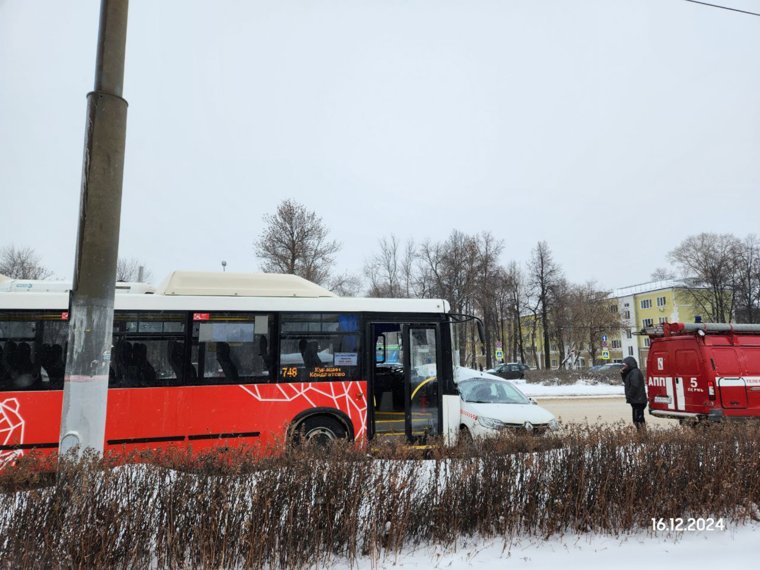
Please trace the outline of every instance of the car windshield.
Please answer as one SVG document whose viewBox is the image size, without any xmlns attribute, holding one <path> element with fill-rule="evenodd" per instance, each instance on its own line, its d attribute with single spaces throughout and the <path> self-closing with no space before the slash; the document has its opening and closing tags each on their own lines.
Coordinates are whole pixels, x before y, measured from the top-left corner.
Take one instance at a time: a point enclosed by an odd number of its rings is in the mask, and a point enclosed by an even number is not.
<svg viewBox="0 0 760 570">
<path fill-rule="evenodd" d="M 459 382 L 459 389 L 462 399 L 467 402 L 478 403 L 521 404 L 526 404 L 530 403 L 527 397 L 508 382 L 481 378 L 474 378 Z"/>
</svg>

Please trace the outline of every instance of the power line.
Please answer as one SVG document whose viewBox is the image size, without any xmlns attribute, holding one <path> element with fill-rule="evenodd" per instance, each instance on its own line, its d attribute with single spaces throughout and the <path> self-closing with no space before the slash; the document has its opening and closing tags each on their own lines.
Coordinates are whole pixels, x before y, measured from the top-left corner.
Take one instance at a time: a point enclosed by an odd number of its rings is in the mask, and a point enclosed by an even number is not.
<svg viewBox="0 0 760 570">
<path fill-rule="evenodd" d="M 683 0 L 689 2 L 699 4 L 711 7 L 723 9 L 727 10 L 755 16 L 760 16 L 760 13 L 757 13 L 738 9 L 709 3 L 696 0 Z"/>
</svg>

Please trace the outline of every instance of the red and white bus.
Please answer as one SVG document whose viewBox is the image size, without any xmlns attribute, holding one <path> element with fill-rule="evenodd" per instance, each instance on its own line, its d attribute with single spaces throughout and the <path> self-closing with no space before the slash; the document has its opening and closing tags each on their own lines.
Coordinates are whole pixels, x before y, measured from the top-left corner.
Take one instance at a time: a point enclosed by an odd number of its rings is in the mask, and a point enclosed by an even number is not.
<svg viewBox="0 0 760 570">
<path fill-rule="evenodd" d="M 442 436 L 451 443 L 457 436 L 459 425 L 459 399 L 454 382 L 455 359 L 453 326 L 463 319 L 451 314 L 445 300 L 343 298 L 293 275 L 176 272 L 157 291 L 140 284 L 118 284 L 115 302 L 105 444 L 105 451 L 128 451 L 176 446 L 202 450 L 217 446 L 276 446 L 298 433 L 308 438 L 347 438 L 361 442 L 388 435 L 418 442 L 429 436 Z M 68 286 L 56 282 L 0 280 L 0 464 L 33 449 L 57 454 L 58 448 L 68 331 Z"/>
</svg>

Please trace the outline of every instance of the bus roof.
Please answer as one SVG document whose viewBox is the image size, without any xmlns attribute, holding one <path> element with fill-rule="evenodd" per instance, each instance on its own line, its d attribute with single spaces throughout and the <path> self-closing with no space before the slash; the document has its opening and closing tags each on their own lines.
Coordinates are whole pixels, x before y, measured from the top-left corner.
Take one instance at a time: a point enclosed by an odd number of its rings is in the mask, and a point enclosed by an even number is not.
<svg viewBox="0 0 760 570">
<path fill-rule="evenodd" d="M 339 297 L 328 290 L 297 276 L 260 273 L 222 273 L 174 272 L 156 290 L 144 284 L 118 284 L 114 307 L 119 310 L 236 311 L 358 312 L 443 314 L 449 311 L 448 302 L 440 299 L 399 299 Z M 5 287 L 5 282 L 0 282 L 0 310 L 64 310 L 68 309 L 70 283 L 55 282 L 29 281 L 11 280 L 11 283 L 32 284 L 25 287 Z M 58 288 L 49 287 L 57 283 Z"/>
<path fill-rule="evenodd" d="M 0 273 L 0 292 L 19 293 L 63 292 L 68 293 L 72 288 L 72 283 L 68 281 L 44 280 L 13 279 L 1 274 Z M 134 282 L 117 282 L 115 286 L 115 291 L 117 294 L 124 293 L 136 293 L 147 294 L 155 292 L 155 288 L 146 283 Z"/>
<path fill-rule="evenodd" d="M 283 297 L 336 297 L 334 293 L 299 276 L 288 274 L 260 273 L 232 273 L 175 271 L 162 283 L 157 292 L 164 295 L 205 296 Z"/>
</svg>

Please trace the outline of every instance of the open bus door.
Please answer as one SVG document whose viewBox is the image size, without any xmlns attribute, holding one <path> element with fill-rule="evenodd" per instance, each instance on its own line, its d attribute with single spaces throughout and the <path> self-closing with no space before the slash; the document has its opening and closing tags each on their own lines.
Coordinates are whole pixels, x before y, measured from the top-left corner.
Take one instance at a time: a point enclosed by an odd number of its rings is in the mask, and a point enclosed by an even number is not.
<svg viewBox="0 0 760 570">
<path fill-rule="evenodd" d="M 441 435 L 441 392 L 438 372 L 441 358 L 439 325 L 432 323 L 371 323 L 371 338 L 375 340 L 375 355 L 370 376 L 370 437 L 377 439 L 404 439 L 413 443 L 423 443 L 430 436 Z"/>
</svg>

